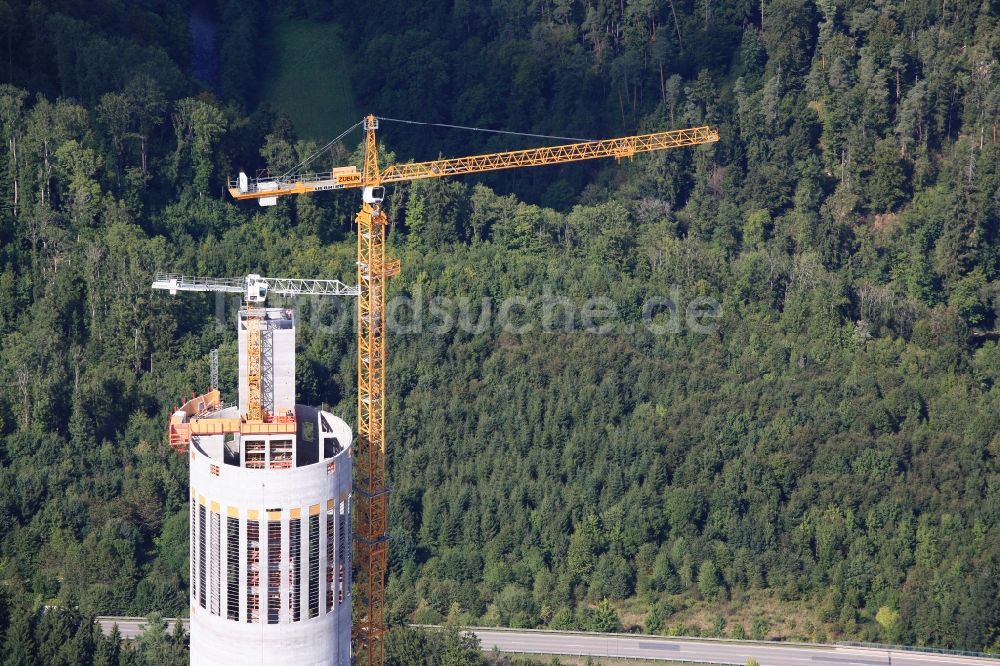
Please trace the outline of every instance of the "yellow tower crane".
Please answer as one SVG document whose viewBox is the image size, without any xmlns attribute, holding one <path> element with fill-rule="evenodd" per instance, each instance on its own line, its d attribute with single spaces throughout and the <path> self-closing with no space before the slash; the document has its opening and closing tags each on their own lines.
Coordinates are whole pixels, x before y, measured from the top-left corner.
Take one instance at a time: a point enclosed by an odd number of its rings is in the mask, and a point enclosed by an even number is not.
<svg viewBox="0 0 1000 666">
<path fill-rule="evenodd" d="M 358 421 L 354 461 L 357 516 L 355 536 L 356 558 L 360 565 L 361 610 L 354 622 L 355 655 L 365 655 L 368 666 L 381 666 L 384 662 L 384 588 L 388 549 L 388 513 L 384 419 L 386 341 L 385 330 L 385 281 L 400 271 L 400 261 L 385 257 L 386 215 L 381 205 L 386 184 L 438 177 L 464 175 L 504 169 L 555 164 L 610 157 L 620 159 L 641 153 L 718 142 L 718 131 L 707 126 L 624 137 L 505 152 L 393 165 L 379 170 L 376 135 L 380 119 L 370 114 L 364 119 L 365 145 L 362 172 L 352 165 L 320 173 L 292 172 L 279 177 L 249 178 L 243 173 L 229 184 L 229 192 L 235 200 L 257 199 L 262 206 L 275 205 L 278 196 L 362 187 L 362 209 L 357 215 L 357 274 L 359 287 L 357 343 Z"/>
</svg>

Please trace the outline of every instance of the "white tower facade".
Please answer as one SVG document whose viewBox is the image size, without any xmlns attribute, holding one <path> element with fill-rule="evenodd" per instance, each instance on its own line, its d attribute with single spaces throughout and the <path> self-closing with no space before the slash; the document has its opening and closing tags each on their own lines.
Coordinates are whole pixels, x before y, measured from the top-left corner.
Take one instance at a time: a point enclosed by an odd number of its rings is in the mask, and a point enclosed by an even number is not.
<svg viewBox="0 0 1000 666">
<path fill-rule="evenodd" d="M 295 404 L 295 329 L 292 311 L 278 308 L 260 308 L 239 312 L 240 384 L 238 405 L 224 406 L 216 389 L 192 399 L 171 416 L 171 445 L 189 450 L 191 499 L 190 504 L 190 651 L 192 666 L 255 665 L 350 666 L 351 649 L 351 429 L 342 419 L 315 407 Z M 264 419 L 257 421 L 246 420 L 248 393 L 248 346 L 256 348 L 257 341 L 250 341 L 251 319 L 260 322 L 260 369 Z"/>
</svg>

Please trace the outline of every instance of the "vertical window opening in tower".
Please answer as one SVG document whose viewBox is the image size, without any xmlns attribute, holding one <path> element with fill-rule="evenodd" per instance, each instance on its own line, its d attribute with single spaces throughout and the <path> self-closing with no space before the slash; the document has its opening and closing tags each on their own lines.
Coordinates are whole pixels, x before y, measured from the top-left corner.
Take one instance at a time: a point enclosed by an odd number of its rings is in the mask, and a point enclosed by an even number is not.
<svg viewBox="0 0 1000 666">
<path fill-rule="evenodd" d="M 259 567 L 260 543 L 259 521 L 247 521 L 247 528 L 247 619 L 248 623 L 259 623 L 259 583 L 260 571 Z"/>
<path fill-rule="evenodd" d="M 239 621 L 239 518 L 228 517 L 227 522 L 227 564 L 226 571 L 227 593 L 227 619 Z"/>
<path fill-rule="evenodd" d="M 198 512 L 198 526 L 199 538 L 198 542 L 199 554 L 198 580 L 199 592 L 199 604 L 202 608 L 206 608 L 206 510 L 205 506 L 199 503 Z"/>
<path fill-rule="evenodd" d="M 309 597 L 308 618 L 314 618 L 318 616 L 319 610 L 319 515 L 309 515 Z"/>
<path fill-rule="evenodd" d="M 264 469 L 265 465 L 265 444 L 263 440 L 252 440 L 245 443 L 245 467 L 248 469 Z"/>
<path fill-rule="evenodd" d="M 333 504 L 333 500 L 330 500 L 326 514 L 326 532 L 327 540 L 326 553 L 327 557 L 326 564 L 326 581 L 327 585 L 326 602 L 326 613 L 332 612 L 334 606 L 335 576 L 336 557 L 335 550 L 337 541 L 335 532 L 336 518 L 335 506 Z"/>
<path fill-rule="evenodd" d="M 220 610 L 221 589 L 220 584 L 220 558 L 221 548 L 220 525 L 220 514 L 212 510 L 211 515 L 211 540 L 210 545 L 211 549 L 210 570 L 210 612 L 215 615 L 220 615 Z"/>
<path fill-rule="evenodd" d="M 346 535 L 347 527 L 347 505 L 346 501 L 341 501 L 339 507 L 338 542 L 338 605 L 343 604 L 345 595 L 345 572 L 346 564 L 345 557 L 347 550 L 347 539 Z"/>
<path fill-rule="evenodd" d="M 282 533 L 280 520 L 268 520 L 268 601 L 267 620 L 268 624 L 278 624 L 280 611 L 280 597 L 281 575 L 280 569 L 281 561 L 281 543 Z"/>
<path fill-rule="evenodd" d="M 300 596 L 301 574 L 301 546 L 300 542 L 301 518 L 291 518 L 289 525 L 289 556 L 290 560 L 289 575 L 289 610 L 292 622 L 300 622 Z"/>
<path fill-rule="evenodd" d="M 198 591 L 197 579 L 198 563 L 198 541 L 197 518 L 197 503 L 193 496 L 191 502 L 191 508 L 190 523 L 191 529 L 190 550 L 191 570 L 190 574 L 191 582 L 191 593 L 192 605 L 196 602 Z"/>
<path fill-rule="evenodd" d="M 270 455 L 270 469 L 291 469 L 293 465 L 292 454 L 292 440 L 272 440 L 270 443 L 271 448 Z"/>
</svg>

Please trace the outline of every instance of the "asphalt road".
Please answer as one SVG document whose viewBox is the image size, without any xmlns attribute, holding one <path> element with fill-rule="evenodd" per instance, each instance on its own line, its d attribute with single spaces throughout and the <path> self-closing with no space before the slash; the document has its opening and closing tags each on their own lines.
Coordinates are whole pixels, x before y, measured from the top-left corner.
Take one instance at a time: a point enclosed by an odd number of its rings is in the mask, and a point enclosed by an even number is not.
<svg viewBox="0 0 1000 666">
<path fill-rule="evenodd" d="M 594 635 L 548 632 L 515 632 L 475 629 L 483 650 L 488 652 L 495 646 L 503 652 L 632 658 L 743 665 L 751 656 L 763 666 L 927 666 L 938 664 L 999 666 L 1000 660 L 918 652 L 838 646 L 823 646 L 732 641 L 692 640 L 635 635 Z"/>
<path fill-rule="evenodd" d="M 700 640 L 633 635 L 588 634 L 583 633 L 476 629 L 469 630 L 479 638 L 483 651 L 492 651 L 495 647 L 502 652 L 533 654 L 630 658 L 698 662 L 702 663 L 743 665 L 751 656 L 762 666 L 931 666 L 937 664 L 959 666 L 1000 666 L 1000 659 L 885 649 L 744 641 Z M 102 617 L 97 620 L 105 634 L 109 634 L 116 622 L 123 638 L 130 639 L 140 636 L 148 625 L 144 618 Z M 176 619 L 166 618 L 169 631 L 173 631 Z M 188 629 L 188 619 L 182 619 L 183 627 Z"/>
</svg>

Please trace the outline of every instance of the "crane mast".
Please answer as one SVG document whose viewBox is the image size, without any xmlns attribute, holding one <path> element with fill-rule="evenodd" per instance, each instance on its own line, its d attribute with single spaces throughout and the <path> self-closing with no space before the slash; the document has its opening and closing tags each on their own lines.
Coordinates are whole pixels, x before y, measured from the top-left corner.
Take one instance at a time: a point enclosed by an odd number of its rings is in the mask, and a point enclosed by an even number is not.
<svg viewBox="0 0 1000 666">
<path fill-rule="evenodd" d="M 235 200 L 257 199 L 261 206 L 275 205 L 279 196 L 362 187 L 362 208 L 356 217 L 357 233 L 358 322 L 357 327 L 358 414 L 354 488 L 356 513 L 355 550 L 360 569 L 359 586 L 362 597 L 358 606 L 362 613 L 355 619 L 353 634 L 358 656 L 363 653 L 368 666 L 380 666 L 384 663 L 385 609 L 385 580 L 388 551 L 388 485 L 386 471 L 385 415 L 386 307 L 386 280 L 400 272 L 400 261 L 386 257 L 386 216 L 382 206 L 384 184 L 610 157 L 620 159 L 641 153 L 718 142 L 719 132 L 708 126 L 596 141 L 588 141 L 549 147 L 395 165 L 379 170 L 376 134 L 379 119 L 371 114 L 364 119 L 365 147 L 361 173 L 353 165 L 319 173 L 294 173 L 279 177 L 249 178 L 243 173 L 229 183 L 229 192 Z"/>
<path fill-rule="evenodd" d="M 385 249 L 386 214 L 381 207 L 382 196 L 375 131 L 378 127 L 377 119 L 369 115 L 365 123 L 366 132 L 363 180 L 365 184 L 362 208 L 356 217 L 357 231 L 357 272 L 360 295 L 357 306 L 358 320 L 357 378 L 358 384 L 358 416 L 354 490 L 357 519 L 355 539 L 356 559 L 360 563 L 362 604 L 367 613 L 355 623 L 355 640 L 367 656 L 368 663 L 373 666 L 384 663 L 384 589 L 388 550 L 388 494 L 384 424 L 385 362 L 386 358 L 385 309 L 386 280 L 400 271 L 399 260 L 387 260 Z"/>
<path fill-rule="evenodd" d="M 257 307 L 251 302 L 247 302 L 246 306 L 247 312 L 246 320 L 247 330 L 247 407 L 246 420 L 254 422 L 263 422 L 265 418 L 265 411 L 263 405 L 262 371 L 263 352 L 262 343 L 262 329 L 263 321 Z"/>
</svg>

